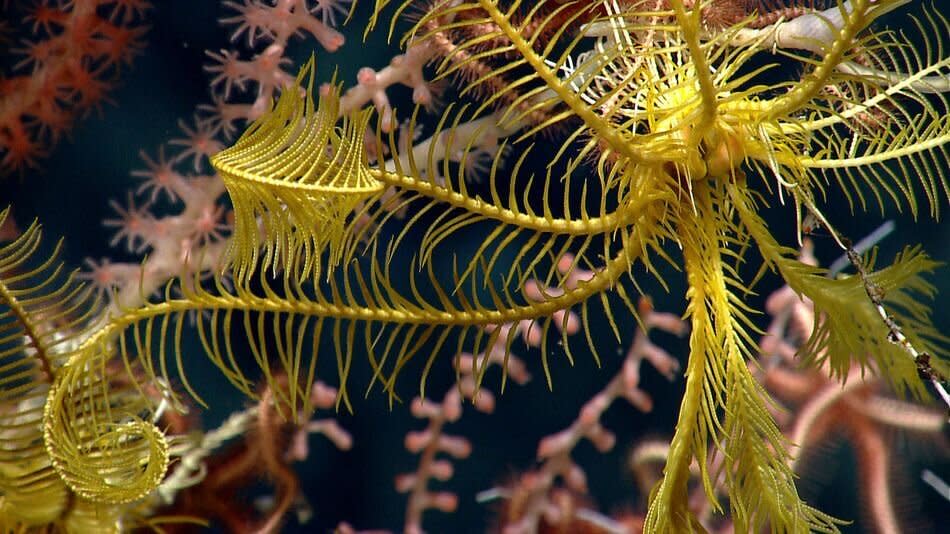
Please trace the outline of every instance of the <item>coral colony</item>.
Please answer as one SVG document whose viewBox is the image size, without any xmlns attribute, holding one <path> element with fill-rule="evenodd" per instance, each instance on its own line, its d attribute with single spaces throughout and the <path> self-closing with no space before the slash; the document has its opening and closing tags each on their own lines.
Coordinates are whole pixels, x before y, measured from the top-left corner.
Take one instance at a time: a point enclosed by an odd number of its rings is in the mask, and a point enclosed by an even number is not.
<svg viewBox="0 0 950 534">
<path fill-rule="evenodd" d="M 939 263 L 912 242 L 891 259 L 876 251 L 882 235 L 847 235 L 839 213 L 887 212 L 906 219 L 937 219 L 950 203 L 950 59 L 946 8 L 908 0 L 604 0 L 470 1 L 243 0 L 221 2 L 232 43 L 203 53 L 211 96 L 162 148 L 144 151 L 125 192 L 111 200 L 110 244 L 138 260 L 90 259 L 76 271 L 13 203 L 0 216 L 0 520 L 4 532 L 124 532 L 129 530 L 263 532 L 333 528 L 342 533 L 436 530 L 459 532 L 837 532 L 850 528 L 896 533 L 929 517 L 904 505 L 918 491 L 948 493 L 939 471 L 947 463 L 948 341 L 930 320 Z M 112 103 L 109 95 L 146 48 L 151 14 L 165 7 L 140 0 L 1 1 L 0 41 L 7 50 L 0 79 L 0 169 L 8 182 L 34 178 L 78 121 Z M 379 519 L 368 507 L 345 519 L 304 491 L 303 466 L 343 457 L 362 441 L 383 440 L 346 429 L 365 405 L 382 397 L 391 417 L 407 413 L 419 420 L 385 451 L 412 467 L 394 479 L 404 515 Z M 597 386 L 565 425 L 538 431 L 535 458 L 510 459 L 480 473 L 482 491 L 463 504 L 453 474 L 478 457 L 488 436 L 464 434 L 460 420 L 503 411 L 532 419 L 504 395 L 536 385 L 533 395 L 554 397 L 580 375 L 560 364 L 596 363 Z M 856 510 L 844 518 L 806 498 L 822 455 L 834 442 L 853 452 Z M 353 80 L 317 74 L 335 53 L 380 33 L 400 48 L 386 66 L 364 66 Z M 627 450 L 626 506 L 597 506 L 599 480 L 585 465 L 587 442 L 600 453 Z M 667 390 L 676 396 L 669 423 L 631 433 L 606 412 L 648 413 Z M 244 394 L 245 406 L 213 424 L 201 417 L 225 388 Z M 911 442 L 920 444 L 926 475 L 906 492 Z M 317 433 L 333 444 L 321 458 L 311 454 Z M 213 380 L 192 374 L 197 361 L 214 369 Z M 481 522 L 460 518 L 463 505 L 481 511 Z M 818 238 L 835 256 L 816 258 Z"/>
</svg>

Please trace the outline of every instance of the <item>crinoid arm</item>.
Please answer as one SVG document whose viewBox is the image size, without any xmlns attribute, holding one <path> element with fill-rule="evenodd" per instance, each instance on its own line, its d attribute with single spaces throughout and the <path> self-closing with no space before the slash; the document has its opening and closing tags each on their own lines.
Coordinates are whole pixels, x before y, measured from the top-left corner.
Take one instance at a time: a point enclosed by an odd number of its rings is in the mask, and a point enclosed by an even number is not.
<svg viewBox="0 0 950 534">
<path fill-rule="evenodd" d="M 160 430 L 141 419 L 149 412 L 148 402 L 138 389 L 118 385 L 102 366 L 74 367 L 69 363 L 89 332 L 102 324 L 99 319 L 103 306 L 95 291 L 81 283 L 59 258 L 61 241 L 49 255 L 44 255 L 41 228 L 35 221 L 22 235 L 0 249 L 0 385 L 0 513 L 4 528 L 17 531 L 59 524 L 75 531 L 101 531 L 111 529 L 116 517 L 113 504 L 139 500 L 162 477 L 167 456 Z M 115 426 L 76 413 L 75 406 L 49 404 L 52 398 L 65 387 L 63 377 L 73 374 L 77 379 L 68 387 L 80 404 L 117 410 L 131 415 Z M 76 416 L 66 425 L 48 425 L 65 411 Z M 0 213 L 0 224 L 8 216 L 9 208 Z"/>
</svg>

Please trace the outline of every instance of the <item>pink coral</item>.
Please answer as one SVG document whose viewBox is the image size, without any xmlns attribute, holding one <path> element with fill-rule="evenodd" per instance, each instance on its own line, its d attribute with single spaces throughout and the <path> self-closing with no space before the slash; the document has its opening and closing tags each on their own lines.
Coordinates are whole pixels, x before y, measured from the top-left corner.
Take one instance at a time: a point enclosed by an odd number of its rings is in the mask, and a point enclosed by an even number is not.
<svg viewBox="0 0 950 534">
<path fill-rule="evenodd" d="M 68 2 L 53 2 L 46 0 L 36 3 L 24 19 L 35 36 L 22 39 L 22 47 L 12 50 L 22 58 L 14 66 L 14 70 L 27 73 L 8 76 L 0 75 L 0 174 L 37 166 L 49 149 L 69 128 L 75 119 L 104 102 L 113 86 L 115 74 L 120 66 L 128 64 L 141 50 L 146 29 L 140 20 L 150 4 L 142 0 L 75 0 Z"/>
</svg>

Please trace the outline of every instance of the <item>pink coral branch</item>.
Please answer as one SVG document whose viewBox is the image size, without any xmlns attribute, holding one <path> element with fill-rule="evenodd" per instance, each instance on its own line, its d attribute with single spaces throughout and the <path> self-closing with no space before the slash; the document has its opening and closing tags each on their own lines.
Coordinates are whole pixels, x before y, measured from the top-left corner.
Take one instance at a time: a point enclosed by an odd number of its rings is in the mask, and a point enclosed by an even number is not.
<svg viewBox="0 0 950 534">
<path fill-rule="evenodd" d="M 572 451 L 582 439 L 588 439 L 601 453 L 612 449 L 615 443 L 615 436 L 600 424 L 600 418 L 616 399 L 623 398 L 639 410 L 646 412 L 652 410 L 652 399 L 639 388 L 639 369 L 642 361 L 647 360 L 663 374 L 672 378 L 679 368 L 679 361 L 649 341 L 649 331 L 655 328 L 681 336 L 686 330 L 685 324 L 674 315 L 655 312 L 649 300 L 644 298 L 640 303 L 640 313 L 644 329 L 637 332 L 620 370 L 605 387 L 582 407 L 576 420 L 565 429 L 541 439 L 537 451 L 537 457 L 544 462 L 539 468 L 521 476 L 513 492 L 518 494 L 509 498 L 519 500 L 519 514 L 506 523 L 503 530 L 504 534 L 525 534 L 537 531 L 540 520 L 554 525 L 567 523 L 574 518 L 574 506 L 564 508 L 565 501 L 552 499 L 555 480 L 560 477 L 569 488 L 582 495 L 587 491 L 586 477 L 582 469 L 570 459 Z"/>
</svg>

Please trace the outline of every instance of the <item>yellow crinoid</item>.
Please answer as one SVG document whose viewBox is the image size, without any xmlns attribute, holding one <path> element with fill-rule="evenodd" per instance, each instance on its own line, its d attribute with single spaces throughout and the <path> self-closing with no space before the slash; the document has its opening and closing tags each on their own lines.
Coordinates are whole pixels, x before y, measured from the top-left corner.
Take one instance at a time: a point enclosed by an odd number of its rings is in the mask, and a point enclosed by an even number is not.
<svg viewBox="0 0 950 534">
<path fill-rule="evenodd" d="M 752 10 L 728 19 L 703 17 L 719 6 L 678 0 L 517 2 L 436 0 L 428 4 L 403 43 L 432 60 L 438 78 L 461 75 L 472 104 L 447 106 L 430 138 L 409 147 L 377 132 L 374 154 L 390 153 L 389 160 L 370 163 L 363 140 L 372 111 L 347 109 L 335 90 L 313 91 L 310 66 L 300 73 L 304 90 L 285 90 L 272 110 L 253 124 L 235 145 L 212 158 L 235 204 L 236 230 L 231 250 L 236 286 L 184 284 L 182 296 L 115 314 L 73 354 L 52 390 L 44 421 L 52 464 L 71 487 L 86 498 L 103 491 L 118 501 L 121 482 L 92 460 L 152 443 L 140 413 L 124 414 L 106 394 L 83 403 L 88 371 L 117 356 L 151 376 L 164 375 L 170 354 L 180 368 L 182 315 L 205 309 L 198 331 L 209 357 L 239 389 L 254 393 L 234 355 L 229 337 L 239 331 L 269 379 L 279 366 L 292 383 L 277 403 L 289 418 L 306 407 L 321 337 L 332 344 L 340 375 L 341 403 L 350 406 L 345 384 L 356 354 L 366 353 L 376 382 L 395 398 L 397 376 L 413 357 L 423 356 L 427 372 L 439 356 L 514 343 L 514 330 L 490 327 L 520 320 L 536 320 L 546 335 L 575 309 L 586 327 L 596 314 L 618 331 L 617 313 L 636 314 L 630 289 L 662 259 L 682 267 L 688 284 L 686 316 L 691 324 L 686 386 L 663 480 L 654 490 L 646 525 L 648 533 L 703 530 L 687 506 L 689 467 L 697 459 L 710 500 L 717 477 L 723 477 L 736 531 L 836 531 L 836 520 L 802 503 L 796 492 L 787 444 L 767 411 L 769 399 L 747 368 L 755 348 L 752 309 L 743 301 L 754 281 L 741 278 L 737 265 L 757 256 L 824 317 L 805 346 L 804 361 L 843 376 L 855 361 L 886 377 L 897 389 L 925 394 L 918 367 L 936 375 L 945 367 L 926 307 L 917 301 L 933 291 L 920 277 L 936 265 L 913 247 L 879 270 L 852 254 L 859 275 L 834 279 L 827 270 L 799 262 L 792 248 L 779 244 L 758 212 L 769 202 L 790 203 L 799 218 L 818 219 L 844 248 L 849 246 L 823 213 L 824 192 L 841 189 L 856 210 L 892 202 L 917 216 L 921 191 L 932 217 L 947 203 L 950 61 L 938 37 L 912 48 L 899 33 L 872 27 L 876 18 L 906 4 L 906 0 L 857 0 L 771 22 Z M 924 8 L 911 23 L 925 36 L 947 35 L 950 28 L 944 16 Z M 465 169 L 486 153 L 492 161 L 487 182 L 479 188 L 466 184 Z M 564 140 L 552 154 L 532 142 L 540 132 Z M 541 298 L 529 298 L 524 289 L 531 278 L 550 288 Z M 472 232 L 482 237 L 468 252 L 451 246 Z M 140 470 L 121 474 L 140 482 L 153 476 L 142 458 Z M 591 279 L 578 282 L 569 273 L 580 268 L 597 271 Z M 376 0 L 374 23 L 382 21 L 388 1 Z M 422 128 L 414 111 L 405 138 Z M 159 446 L 151 446 L 153 461 L 166 461 Z M 908 352 L 935 356 L 928 366 Z M 568 357 L 567 328 L 559 328 Z M 547 371 L 547 343 L 542 343 L 542 361 Z M 426 225 L 420 239 L 409 229 Z"/>
<path fill-rule="evenodd" d="M 501 3 L 481 2 L 434 2 L 405 40 L 409 47 L 430 47 L 440 77 L 458 72 L 470 82 L 464 91 L 483 96 L 475 106 L 446 111 L 434 136 L 408 151 L 389 141 L 393 159 L 366 169 L 382 192 L 366 195 L 348 224 L 317 225 L 294 205 L 307 197 L 306 210 L 364 190 L 362 186 L 330 192 L 310 185 L 308 165 L 278 163 L 272 156 L 294 150 L 291 144 L 278 139 L 249 148 L 264 132 L 286 132 L 320 120 L 297 96 L 288 96 L 239 143 L 216 158 L 243 224 L 269 235 L 293 235 L 293 240 L 265 240 L 271 265 L 291 270 L 290 279 L 308 274 L 327 232 L 342 246 L 335 258 L 353 258 L 367 238 L 374 248 L 395 209 L 418 204 L 419 212 L 442 210 L 421 242 L 417 266 L 430 269 L 423 282 L 438 289 L 436 302 L 398 295 L 375 262 L 368 276 L 348 273 L 332 301 L 354 307 L 338 316 L 394 323 L 409 342 L 390 335 L 383 357 L 372 361 L 378 374 L 389 351 L 396 353 L 395 371 L 430 337 L 438 338 L 435 355 L 452 330 L 475 333 L 475 345 L 486 342 L 479 326 L 538 317 L 548 329 L 553 311 L 579 305 L 587 322 L 589 301 L 603 303 L 614 326 L 605 292 L 614 291 L 632 309 L 621 281 L 640 262 L 649 269 L 664 240 L 678 243 L 689 287 L 687 315 L 693 324 L 686 389 L 664 480 L 653 494 L 647 531 L 680 532 L 698 528 L 686 507 L 689 462 L 698 458 L 712 499 L 708 449 L 722 456 L 732 515 L 740 532 L 768 524 L 776 531 L 835 530 L 833 520 L 799 502 L 788 465 L 787 447 L 766 410 L 767 398 L 746 367 L 754 329 L 742 297 L 750 285 L 734 269 L 752 249 L 827 318 L 809 344 L 808 361 L 827 360 L 834 373 L 844 373 L 855 358 L 865 365 L 869 358 L 897 387 L 921 390 L 913 358 L 888 340 L 889 332 L 876 304 L 890 305 L 915 347 L 933 350 L 925 311 L 908 292 L 929 290 L 917 275 L 934 267 L 918 250 L 907 251 L 891 266 L 865 277 L 831 280 L 822 269 L 799 263 L 790 249 L 779 245 L 757 212 L 769 196 L 794 204 L 798 217 L 817 217 L 845 247 L 819 206 L 825 189 L 838 184 L 855 207 L 866 208 L 868 197 L 918 212 L 917 196 L 922 190 L 934 217 L 946 200 L 949 127 L 946 98 L 950 62 L 939 41 L 913 49 L 895 32 L 871 30 L 873 20 L 907 2 L 856 0 L 764 26 L 754 11 L 730 24 L 709 24 L 702 15 L 717 3 L 687 8 L 682 1 Z M 488 220 L 497 223 L 447 289 L 431 271 L 434 253 L 461 228 Z M 509 147 L 517 156 L 513 168 L 492 167 L 488 193 L 470 193 L 461 172 L 453 173 L 449 165 L 501 140 L 494 161 Z M 526 140 L 530 135 L 566 123 L 567 138 L 539 178 L 519 171 L 534 149 Z M 551 266 L 569 250 L 575 253 L 574 265 L 600 269 L 594 279 L 570 289 Z M 252 230 L 236 236 L 241 273 L 255 268 L 258 233 Z M 549 281 L 559 290 L 542 302 L 528 302 L 518 294 L 529 276 Z M 925 10 L 915 26 L 925 35 L 942 35 L 949 27 L 941 15 Z M 506 273 L 497 274 L 499 259 L 508 248 L 515 253 Z M 770 54 L 780 50 L 783 73 L 793 62 L 797 76 L 783 76 Z M 278 263 L 275 251 L 301 259 L 296 266 Z M 869 287 L 884 292 L 884 304 L 868 298 Z M 421 217 L 411 217 L 393 244 Z M 543 198 L 542 208 L 532 207 L 529 195 Z M 336 174 L 337 183 L 358 177 Z M 746 175 L 762 177 L 759 188 Z M 490 296 L 481 303 L 477 287 Z M 301 118 L 286 119 L 292 108 Z"/>
</svg>

